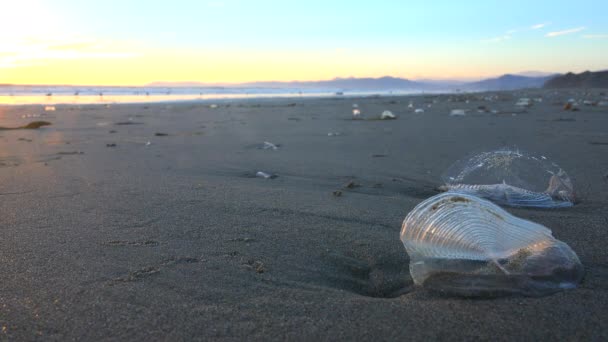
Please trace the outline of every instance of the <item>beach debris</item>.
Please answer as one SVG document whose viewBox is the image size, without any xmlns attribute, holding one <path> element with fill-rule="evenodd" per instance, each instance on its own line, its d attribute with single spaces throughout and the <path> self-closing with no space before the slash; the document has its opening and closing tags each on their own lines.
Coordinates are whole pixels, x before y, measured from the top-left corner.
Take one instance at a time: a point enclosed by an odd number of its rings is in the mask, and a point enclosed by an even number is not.
<svg viewBox="0 0 608 342">
<path fill-rule="evenodd" d="M 596 102 L 588 100 L 584 100 L 583 103 L 584 106 L 596 106 L 597 104 Z"/>
<path fill-rule="evenodd" d="M 55 106 L 45 106 L 44 109 L 44 111 L 56 111 L 56 110 Z"/>
<path fill-rule="evenodd" d="M 266 270 L 264 263 L 260 261 L 252 259 L 250 259 L 243 265 L 246 266 L 248 268 L 255 270 L 256 273 L 260 274 L 265 272 Z"/>
<path fill-rule="evenodd" d="M 575 252 L 565 243 L 554 238 L 550 229 L 541 225 L 512 215 L 491 202 L 471 195 L 454 193 L 443 193 L 430 198 L 417 205 L 403 221 L 400 238 L 410 258 L 410 272 L 415 284 L 432 291 L 444 294 L 469 297 L 493 297 L 517 294 L 527 296 L 541 296 L 576 287 L 583 277 L 584 269 Z"/>
<path fill-rule="evenodd" d="M 387 110 L 383 111 L 380 117 L 381 120 L 391 120 L 396 119 L 396 116 L 390 111 Z"/>
<path fill-rule="evenodd" d="M 44 126 L 46 126 L 53 125 L 49 122 L 45 121 L 33 121 L 35 122 L 31 122 L 26 125 L 17 127 L 1 127 L 0 125 L 0 130 L 9 130 L 28 129 L 38 129 Z"/>
<path fill-rule="evenodd" d="M 272 142 L 265 141 L 259 148 L 259 149 L 268 150 L 278 150 L 280 146 L 281 145 L 270 143 Z"/>
<path fill-rule="evenodd" d="M 146 147 L 150 146 L 152 144 L 151 141 L 147 141 L 145 144 Z"/>
<path fill-rule="evenodd" d="M 355 108 L 355 110 L 354 108 L 352 112 L 353 114 L 353 119 L 359 119 L 361 116 L 361 111 L 359 109 Z"/>
<path fill-rule="evenodd" d="M 608 106 L 608 101 L 599 101 L 597 105 L 598 106 L 604 107 Z"/>
<path fill-rule="evenodd" d="M 157 132 L 153 135 L 159 137 L 169 136 L 169 134 L 167 133 L 166 133 Z"/>
<path fill-rule="evenodd" d="M 466 115 L 466 111 L 463 109 L 452 109 L 449 115 L 452 116 L 464 116 Z"/>
<path fill-rule="evenodd" d="M 410 101 L 408 105 L 408 108 L 413 109 L 414 107 L 414 105 L 412 101 Z"/>
<path fill-rule="evenodd" d="M 352 180 L 348 182 L 348 183 L 344 185 L 344 188 L 353 189 L 361 186 L 361 185 L 357 183 L 353 180 Z"/>
<path fill-rule="evenodd" d="M 339 132 L 329 132 L 327 135 L 330 137 L 336 136 L 340 136 L 343 135 Z"/>
<path fill-rule="evenodd" d="M 133 118 L 129 118 L 129 121 L 117 122 L 116 121 L 115 125 L 140 125 L 144 124 L 141 122 L 137 122 L 133 121 L 132 122 Z"/>
<path fill-rule="evenodd" d="M 565 171 L 545 156 L 537 156 L 514 149 L 503 148 L 498 150 L 474 154 L 456 162 L 441 176 L 445 184 L 441 189 L 447 191 L 469 194 L 488 199 L 498 204 L 516 207 L 532 207 L 545 208 L 570 207 L 576 202 L 576 198 L 572 183 Z"/>
<path fill-rule="evenodd" d="M 371 157 L 374 158 L 379 158 L 386 157 L 389 155 L 385 154 L 372 154 Z"/>
<path fill-rule="evenodd" d="M 208 108 L 214 109 L 218 108 L 218 105 L 216 104 L 212 104 L 208 106 L 210 107 Z"/>
<path fill-rule="evenodd" d="M 55 154 L 58 155 L 81 155 L 85 153 L 81 151 L 62 151 Z"/>
<path fill-rule="evenodd" d="M 359 108 L 358 104 L 357 103 L 353 103 L 355 104 L 352 104 L 352 108 Z"/>
<path fill-rule="evenodd" d="M 24 114 L 20 117 L 23 118 L 39 118 L 43 116 L 44 115 L 38 114 Z"/>
<path fill-rule="evenodd" d="M 573 108 L 573 104 L 569 102 L 565 104 L 563 108 L 565 110 L 572 110 Z"/>
<path fill-rule="evenodd" d="M 33 121 L 35 122 L 31 122 L 24 126 L 23 126 L 19 128 L 26 129 L 38 129 L 44 126 L 48 126 L 53 125 L 49 122 L 45 121 Z"/>
<path fill-rule="evenodd" d="M 551 121 L 560 122 L 574 122 L 577 120 L 573 118 L 565 118 L 559 117 L 561 118 L 554 119 Z"/>
<path fill-rule="evenodd" d="M 520 98 L 516 103 L 515 105 L 521 107 L 528 107 L 532 106 L 532 103 L 530 99 L 528 98 Z"/>
<path fill-rule="evenodd" d="M 337 197 L 341 197 L 343 193 L 341 192 L 343 191 L 337 190 L 332 192 L 333 196 Z"/>
<path fill-rule="evenodd" d="M 115 143 L 108 143 L 107 142 L 106 147 L 115 147 L 118 145 Z"/>
<path fill-rule="evenodd" d="M 414 110 L 414 113 L 423 113 L 425 112 L 423 108 L 418 108 Z"/>
<path fill-rule="evenodd" d="M 273 179 L 278 177 L 278 176 L 274 174 L 270 174 L 262 171 L 258 171 L 256 174 L 256 177 L 267 179 Z"/>
</svg>

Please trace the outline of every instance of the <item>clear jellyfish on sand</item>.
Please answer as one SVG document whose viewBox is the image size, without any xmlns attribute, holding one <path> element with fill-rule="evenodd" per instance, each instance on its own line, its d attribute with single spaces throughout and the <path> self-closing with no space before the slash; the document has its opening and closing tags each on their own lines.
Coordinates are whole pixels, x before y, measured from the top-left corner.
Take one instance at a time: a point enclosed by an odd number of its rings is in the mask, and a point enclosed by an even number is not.
<svg viewBox="0 0 608 342">
<path fill-rule="evenodd" d="M 515 149 L 502 148 L 498 150 L 474 154 L 453 164 L 441 177 L 446 184 L 440 188 L 443 190 L 464 193 L 486 198 L 498 204 L 516 207 L 535 207 L 544 208 L 567 207 L 571 206 L 576 202 L 576 198 L 572 183 L 565 171 L 546 157 L 541 155 L 537 156 Z"/>
<path fill-rule="evenodd" d="M 528 107 L 532 106 L 532 102 L 531 102 L 530 98 L 520 98 L 516 103 L 515 105 L 519 107 Z"/>
<path fill-rule="evenodd" d="M 396 119 L 396 116 L 390 111 L 387 110 L 383 111 L 380 118 L 383 120 L 389 120 Z"/>
<path fill-rule="evenodd" d="M 258 148 L 265 150 L 278 150 L 280 146 L 281 145 L 276 144 L 266 141 Z"/>
<path fill-rule="evenodd" d="M 574 251 L 565 243 L 554 238 L 550 229 L 539 224 L 513 216 L 493 203 L 472 195 L 453 193 L 443 193 L 423 201 L 409 213 L 403 222 L 400 238 L 410 258 L 410 272 L 415 284 L 443 294 L 471 297 L 492 297 L 515 294 L 527 296 L 541 296 L 576 287 L 583 277 L 584 269 Z"/>
<path fill-rule="evenodd" d="M 256 173 L 256 177 L 267 179 L 273 179 L 278 177 L 277 175 L 268 173 L 263 171 L 259 171 Z"/>
<path fill-rule="evenodd" d="M 466 111 L 462 109 L 452 109 L 450 113 L 450 116 L 464 116 L 466 115 Z"/>
</svg>

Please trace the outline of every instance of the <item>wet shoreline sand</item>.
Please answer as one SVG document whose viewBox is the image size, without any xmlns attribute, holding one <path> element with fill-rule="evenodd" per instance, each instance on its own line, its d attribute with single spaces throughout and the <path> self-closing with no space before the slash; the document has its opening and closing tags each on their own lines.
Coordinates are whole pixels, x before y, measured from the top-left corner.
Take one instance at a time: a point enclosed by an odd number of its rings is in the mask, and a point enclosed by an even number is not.
<svg viewBox="0 0 608 342">
<path fill-rule="evenodd" d="M 600 92 L 530 90 L 500 93 L 350 98 L 301 99 L 297 98 L 232 101 L 218 101 L 216 109 L 205 103 L 57 106 L 55 111 L 44 111 L 44 106 L 0 106 L 1 127 L 20 127 L 39 119 L 53 124 L 40 129 L 0 131 L 0 225 L 4 231 L 0 255 L 4 270 L 0 293 L 0 337 L 11 339 L 172 339 L 343 340 L 382 339 L 554 339 L 599 340 L 607 336 L 608 268 L 606 249 L 608 220 L 608 107 L 582 106 L 578 112 L 562 110 L 568 98 L 601 97 Z M 541 223 L 576 251 L 587 272 L 579 288 L 540 298 L 509 297 L 490 300 L 472 300 L 442 297 L 413 287 L 408 268 L 408 258 L 398 236 L 403 218 L 418 202 L 437 193 L 441 173 L 455 161 L 474 151 L 493 149 L 509 145 L 549 156 L 570 174 L 582 202 L 574 207 L 556 210 L 506 209 L 515 215 Z M 356 102 L 365 118 L 376 118 L 386 109 L 396 114 L 397 120 L 352 120 L 352 104 Z M 520 97 L 544 98 L 527 109 L 514 106 Z M 451 109 L 468 110 L 464 117 L 449 117 Z M 273 179 L 254 177 L 258 170 L 279 176 Z M 276 150 L 258 148 L 266 141 L 281 146 Z"/>
</svg>

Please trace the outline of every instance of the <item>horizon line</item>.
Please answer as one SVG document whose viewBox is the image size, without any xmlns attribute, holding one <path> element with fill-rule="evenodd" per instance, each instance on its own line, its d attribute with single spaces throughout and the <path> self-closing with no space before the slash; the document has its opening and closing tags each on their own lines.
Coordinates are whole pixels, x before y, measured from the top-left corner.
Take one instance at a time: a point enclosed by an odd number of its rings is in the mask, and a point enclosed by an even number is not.
<svg viewBox="0 0 608 342">
<path fill-rule="evenodd" d="M 152 81 L 144 84 L 118 85 L 80 84 L 63 84 L 57 83 L 53 84 L 45 83 L 0 83 L 0 87 L 15 86 L 41 86 L 58 87 L 62 86 L 71 87 L 115 87 L 119 88 L 136 87 L 168 87 L 160 85 L 152 85 L 156 83 L 180 84 L 199 84 L 205 87 L 227 87 L 247 84 L 264 83 L 304 83 L 329 82 L 339 80 L 349 80 L 366 79 L 379 80 L 384 78 L 388 78 L 416 82 L 456 82 L 469 83 L 492 79 L 510 75 L 515 76 L 535 78 L 572 73 L 577 74 L 573 72 L 562 73 L 554 72 L 545 72 L 539 71 L 539 73 L 548 74 L 541 76 L 535 76 L 521 75 L 527 72 L 506 73 L 497 75 L 481 77 L 469 77 L 441 78 L 423 77 L 409 78 L 386 75 L 378 77 L 357 77 L 353 76 L 343 77 L 335 77 L 330 79 L 312 80 L 289 80 L 285 81 L 275 80 L 264 80 L 237 82 L 217 82 L 191 81 Z M 175 85 L 174 88 L 185 87 L 190 87 L 187 85 Z M 597 72 L 606 71 L 606 69 L 602 69 Z"/>
</svg>

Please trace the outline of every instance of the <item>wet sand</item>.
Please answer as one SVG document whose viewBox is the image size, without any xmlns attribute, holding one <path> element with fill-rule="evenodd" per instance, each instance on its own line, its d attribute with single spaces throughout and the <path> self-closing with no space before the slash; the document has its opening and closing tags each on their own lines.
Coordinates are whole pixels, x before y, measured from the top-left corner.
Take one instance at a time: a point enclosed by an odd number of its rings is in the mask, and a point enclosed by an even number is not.
<svg viewBox="0 0 608 342">
<path fill-rule="evenodd" d="M 583 106 L 576 112 L 562 110 L 567 99 L 584 97 L 583 92 L 538 90 L 487 94 L 366 98 L 236 100 L 200 103 L 71 106 L 58 104 L 55 111 L 44 112 L 44 106 L 0 107 L 0 127 L 19 127 L 40 119 L 53 124 L 36 130 L 0 130 L 0 211 L 2 280 L 0 284 L 0 338 L 12 340 L 112 340 L 245 340 L 419 340 L 434 339 L 535 340 L 544 339 L 599 340 L 608 338 L 608 253 L 608 107 Z M 554 236 L 573 247 L 587 270 L 580 288 L 541 298 L 510 297 L 488 300 L 445 298 L 413 286 L 408 270 L 408 258 L 398 236 L 403 218 L 418 202 L 437 193 L 441 173 L 455 161 L 474 151 L 493 149 L 509 145 L 543 154 L 555 160 L 571 176 L 582 202 L 572 208 L 553 210 L 507 209 L 512 213 L 552 228 Z M 357 103 L 364 117 L 373 118 L 390 109 L 398 120 L 352 120 L 352 103 Z M 518 97 L 544 97 L 527 109 L 515 107 Z M 464 117 L 449 117 L 450 109 L 470 110 Z M 271 180 L 255 177 L 258 170 L 279 176 Z M 265 141 L 280 145 L 277 150 L 257 148 Z M 603 98 L 597 90 L 588 97 Z M 490 112 L 478 112 L 478 106 L 485 106 Z M 424 108 L 425 113 L 414 113 L 414 108 Z"/>
</svg>

